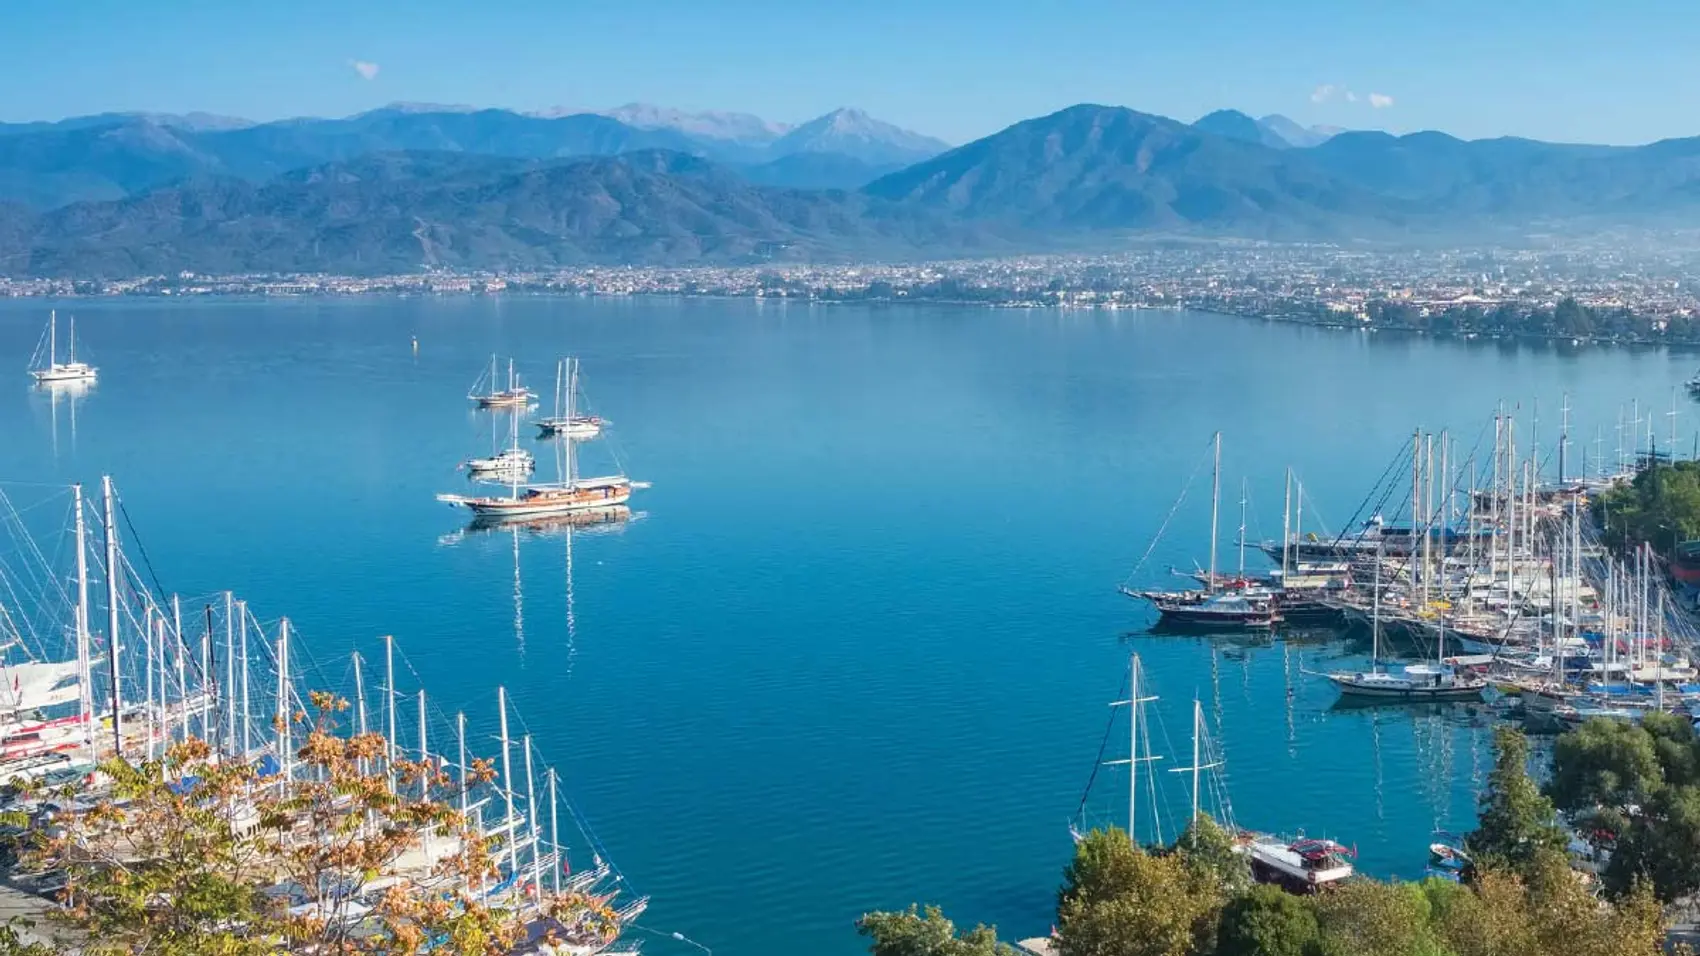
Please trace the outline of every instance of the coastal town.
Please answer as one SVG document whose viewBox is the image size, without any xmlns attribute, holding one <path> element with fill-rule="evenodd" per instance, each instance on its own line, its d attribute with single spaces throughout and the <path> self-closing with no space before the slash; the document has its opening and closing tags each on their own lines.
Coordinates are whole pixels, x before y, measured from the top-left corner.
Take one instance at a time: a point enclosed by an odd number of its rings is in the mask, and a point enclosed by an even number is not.
<svg viewBox="0 0 1700 956">
<path fill-rule="evenodd" d="M 579 265 L 548 271 L 486 272 L 423 271 L 388 275 L 273 274 L 211 275 L 190 272 L 119 279 L 0 278 L 0 297 L 55 296 L 307 296 L 549 294 L 600 296 L 712 296 L 831 302 L 933 302 L 1015 307 L 1113 309 L 1184 308 L 1336 327 L 1605 342 L 1700 343 L 1700 245 L 1529 248 L 1393 250 L 1344 246 L 1174 240 L 1148 243 L 1118 254 L 1042 255 L 911 263 L 853 264 L 771 262 L 670 268 L 627 265 Z"/>
</svg>

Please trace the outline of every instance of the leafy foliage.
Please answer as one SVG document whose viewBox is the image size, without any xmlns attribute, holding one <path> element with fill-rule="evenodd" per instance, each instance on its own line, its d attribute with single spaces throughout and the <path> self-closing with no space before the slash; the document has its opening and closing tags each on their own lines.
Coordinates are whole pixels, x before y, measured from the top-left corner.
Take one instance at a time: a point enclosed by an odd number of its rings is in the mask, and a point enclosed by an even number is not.
<svg viewBox="0 0 1700 956">
<path fill-rule="evenodd" d="M 1221 913 L 1216 950 L 1217 956 L 1308 956 L 1320 943 L 1320 929 L 1315 908 L 1311 901 L 1292 895 L 1275 886 L 1257 886 L 1229 901 Z"/>
<path fill-rule="evenodd" d="M 1605 887 L 1617 897 L 1629 897 L 1643 881 L 1656 899 L 1670 902 L 1700 890 L 1700 753 L 1700 744 L 1690 723 L 1678 715 L 1648 714 L 1639 724 L 1599 719 L 1561 736 L 1555 745 L 1552 778 L 1547 788 L 1557 805 L 1616 835 L 1611 860 L 1603 875 Z"/>
<path fill-rule="evenodd" d="M 1612 546 L 1625 551 L 1646 541 L 1663 553 L 1679 542 L 1700 538 L 1700 462 L 1678 460 L 1642 469 L 1630 483 L 1609 489 L 1601 495 L 1595 507 L 1604 529 L 1603 539 Z"/>
<path fill-rule="evenodd" d="M 1430 922 L 1429 899 L 1418 885 L 1361 880 L 1345 882 L 1316 898 L 1317 917 L 1321 932 L 1317 952 L 1323 956 L 1440 956 L 1446 952 Z"/>
<path fill-rule="evenodd" d="M 923 911 L 912 905 L 907 910 L 899 912 L 873 912 L 864 915 L 857 923 L 859 934 L 872 940 L 870 950 L 872 956 L 1014 956 L 1015 950 L 997 941 L 994 928 L 979 926 L 964 934 L 958 933 L 953 923 L 935 906 L 927 906 Z"/>
<path fill-rule="evenodd" d="M 1495 765 L 1480 801 L 1478 828 L 1468 836 L 1466 844 L 1478 863 L 1502 866 L 1525 873 L 1536 856 L 1545 851 L 1563 851 L 1568 841 L 1557 824 L 1554 806 L 1527 774 L 1528 740 L 1519 732 L 1508 727 L 1496 730 L 1496 750 Z"/>
<path fill-rule="evenodd" d="M 1243 892 L 1252 886 L 1252 876 L 1248 860 L 1244 854 L 1238 851 L 1231 835 L 1207 815 L 1200 813 L 1174 843 L 1174 849 L 1200 879 L 1215 881 L 1225 895 Z"/>
</svg>

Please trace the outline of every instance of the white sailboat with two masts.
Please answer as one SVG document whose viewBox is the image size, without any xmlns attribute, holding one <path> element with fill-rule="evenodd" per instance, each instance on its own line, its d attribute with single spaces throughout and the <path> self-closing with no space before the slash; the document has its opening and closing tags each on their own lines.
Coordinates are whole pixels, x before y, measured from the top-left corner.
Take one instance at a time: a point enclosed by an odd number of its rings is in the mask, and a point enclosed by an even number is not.
<svg viewBox="0 0 1700 956">
<path fill-rule="evenodd" d="M 68 356 L 65 362 L 59 363 L 57 353 L 57 330 L 56 311 L 51 311 L 49 324 L 45 332 L 45 342 L 39 345 L 28 369 L 36 384 L 53 385 L 81 383 L 86 384 L 94 383 L 97 373 L 96 367 L 76 359 L 74 317 L 70 321 L 68 336 Z"/>
<path fill-rule="evenodd" d="M 648 483 L 634 481 L 617 468 L 613 474 L 585 478 L 579 474 L 576 442 L 568 441 L 559 444 L 556 457 L 558 480 L 546 483 L 526 482 L 518 474 L 510 474 L 508 495 L 483 495 L 439 494 L 437 500 L 459 507 L 465 507 L 481 520 L 525 519 L 620 507 L 627 504 L 633 491 L 648 487 Z"/>
<path fill-rule="evenodd" d="M 558 362 L 555 402 L 552 416 L 540 419 L 535 423 L 544 437 L 563 436 L 574 441 L 594 438 L 599 435 L 605 422 L 598 416 L 582 414 L 576 406 L 579 392 L 579 364 L 576 358 L 566 358 Z"/>
<path fill-rule="evenodd" d="M 536 394 L 521 383 L 515 371 L 513 359 L 508 360 L 506 387 L 502 386 L 498 377 L 497 357 L 492 354 L 490 367 L 480 375 L 469 391 L 468 398 L 484 408 L 502 408 L 525 409 L 536 403 Z"/>
</svg>

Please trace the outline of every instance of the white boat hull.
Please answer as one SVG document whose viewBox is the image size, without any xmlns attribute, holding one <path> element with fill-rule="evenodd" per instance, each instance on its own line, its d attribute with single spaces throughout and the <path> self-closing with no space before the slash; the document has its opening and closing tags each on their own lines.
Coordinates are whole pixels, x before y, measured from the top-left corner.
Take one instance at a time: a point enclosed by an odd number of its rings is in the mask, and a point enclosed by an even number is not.
<svg viewBox="0 0 1700 956">
<path fill-rule="evenodd" d="M 60 365 L 31 371 L 31 375 L 37 383 L 45 384 L 83 382 L 93 382 L 98 374 L 95 368 L 79 364 L 77 365 Z"/>
<path fill-rule="evenodd" d="M 1327 677 L 1335 684 L 1342 696 L 1363 699 L 1418 701 L 1461 700 L 1479 699 L 1486 685 L 1485 681 L 1479 683 L 1474 681 L 1435 684 L 1399 679 L 1375 681 L 1363 681 L 1360 675 L 1340 675 L 1332 674 Z"/>
</svg>

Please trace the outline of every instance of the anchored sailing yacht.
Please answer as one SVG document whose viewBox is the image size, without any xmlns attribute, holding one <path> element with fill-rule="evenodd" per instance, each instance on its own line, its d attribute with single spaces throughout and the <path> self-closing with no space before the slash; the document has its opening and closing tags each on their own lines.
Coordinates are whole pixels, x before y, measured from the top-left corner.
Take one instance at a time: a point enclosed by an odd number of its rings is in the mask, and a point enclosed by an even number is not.
<svg viewBox="0 0 1700 956">
<path fill-rule="evenodd" d="M 570 439 L 578 440 L 594 438 L 599 434 L 604 423 L 600 417 L 576 414 L 575 401 L 577 396 L 578 364 L 577 359 L 563 359 L 558 364 L 554 415 L 535 422 L 544 436 L 563 435 Z"/>
<path fill-rule="evenodd" d="M 583 478 L 578 475 L 576 443 L 569 441 L 559 444 L 557 459 L 558 482 L 523 484 L 516 476 L 510 476 L 510 493 L 505 496 L 474 496 L 454 494 L 439 494 L 437 499 L 453 506 L 464 507 L 473 512 L 476 518 L 485 520 L 540 517 L 596 509 L 606 509 L 627 504 L 633 490 L 649 487 L 647 482 L 635 482 L 621 472 L 606 476 Z"/>
<path fill-rule="evenodd" d="M 85 362 L 76 361 L 75 353 L 74 318 L 70 320 L 68 359 L 63 363 L 57 362 L 56 335 L 56 310 L 50 313 L 50 321 L 47 331 L 47 348 L 45 359 L 38 364 L 33 363 L 29 371 L 36 383 L 46 385 L 62 383 L 90 383 L 96 378 L 97 369 Z M 42 358 L 38 345 L 37 360 Z"/>
<path fill-rule="evenodd" d="M 1225 591 L 1226 578 L 1218 573 L 1217 559 L 1220 489 L 1221 435 L 1219 431 L 1213 438 L 1212 505 L 1210 529 L 1210 560 L 1203 590 L 1166 591 L 1154 590 L 1136 590 L 1125 584 L 1118 588 L 1124 595 L 1149 602 L 1159 613 L 1158 627 L 1179 630 L 1222 631 L 1244 629 L 1269 628 L 1280 619 L 1269 591 Z M 1245 580 L 1244 556 L 1245 546 L 1245 499 L 1243 495 L 1240 541 L 1240 571 L 1237 580 Z"/>
<path fill-rule="evenodd" d="M 508 361 L 507 388 L 498 388 L 496 356 L 492 355 L 490 368 L 481 374 L 468 393 L 468 398 L 484 408 L 506 408 L 525 409 L 535 403 L 536 394 L 521 384 L 515 373 L 513 360 Z"/>
<path fill-rule="evenodd" d="M 1381 598 L 1381 560 L 1378 552 L 1374 576 L 1371 623 L 1372 641 L 1371 670 L 1367 672 L 1333 672 L 1325 675 L 1339 690 L 1343 698 L 1419 701 L 1471 700 L 1480 698 L 1488 683 L 1486 678 L 1456 668 L 1444 662 L 1445 629 L 1443 623 L 1437 637 L 1437 653 L 1435 663 L 1409 664 L 1398 674 L 1383 671 L 1380 664 Z"/>
<path fill-rule="evenodd" d="M 488 457 L 469 459 L 462 464 L 474 479 L 500 481 L 506 483 L 526 481 L 535 468 L 535 461 L 532 453 L 518 446 L 518 423 L 519 413 L 516 409 L 510 416 L 510 447 Z"/>
</svg>

